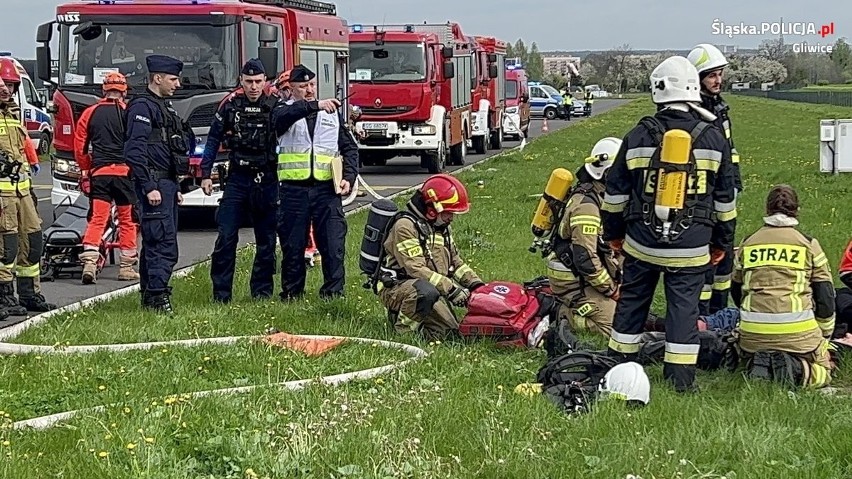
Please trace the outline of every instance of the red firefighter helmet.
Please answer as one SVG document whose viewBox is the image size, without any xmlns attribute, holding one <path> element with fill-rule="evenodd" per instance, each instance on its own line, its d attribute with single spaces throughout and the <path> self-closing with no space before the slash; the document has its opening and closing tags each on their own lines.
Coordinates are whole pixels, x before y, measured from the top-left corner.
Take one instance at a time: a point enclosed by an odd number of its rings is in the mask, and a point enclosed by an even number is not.
<svg viewBox="0 0 852 479">
<path fill-rule="evenodd" d="M 116 72 L 111 72 L 106 74 L 103 81 L 103 86 L 102 88 L 104 92 L 110 91 L 127 92 L 127 83 L 126 78 L 123 74 Z"/>
<path fill-rule="evenodd" d="M 0 58 L 0 79 L 7 83 L 21 83 L 21 77 L 17 67 L 14 61 L 8 58 Z"/>
<path fill-rule="evenodd" d="M 430 177 L 425 181 L 420 189 L 420 192 L 427 206 L 427 216 L 434 217 L 439 213 L 446 212 L 461 214 L 468 212 L 470 204 L 467 191 L 463 184 L 453 176 L 445 174 L 438 174 Z"/>
</svg>

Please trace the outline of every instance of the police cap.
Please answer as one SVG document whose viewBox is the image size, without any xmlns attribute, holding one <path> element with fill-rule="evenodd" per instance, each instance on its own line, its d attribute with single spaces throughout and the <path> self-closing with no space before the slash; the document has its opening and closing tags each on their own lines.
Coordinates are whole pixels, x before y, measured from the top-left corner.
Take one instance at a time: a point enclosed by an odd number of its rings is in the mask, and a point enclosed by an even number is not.
<svg viewBox="0 0 852 479">
<path fill-rule="evenodd" d="M 162 73 L 176 76 L 180 76 L 183 66 L 183 62 L 171 57 L 163 55 L 151 55 L 146 58 L 146 63 L 149 73 Z"/>
<path fill-rule="evenodd" d="M 250 75 L 248 76 L 256 75 L 265 74 L 265 70 L 263 65 L 260 60 L 255 58 L 247 61 L 244 65 L 241 71 L 242 75 Z"/>
<path fill-rule="evenodd" d="M 290 73 L 290 82 L 294 83 L 303 82 L 308 82 L 316 76 L 315 73 L 303 65 L 299 64 L 292 69 Z"/>
</svg>

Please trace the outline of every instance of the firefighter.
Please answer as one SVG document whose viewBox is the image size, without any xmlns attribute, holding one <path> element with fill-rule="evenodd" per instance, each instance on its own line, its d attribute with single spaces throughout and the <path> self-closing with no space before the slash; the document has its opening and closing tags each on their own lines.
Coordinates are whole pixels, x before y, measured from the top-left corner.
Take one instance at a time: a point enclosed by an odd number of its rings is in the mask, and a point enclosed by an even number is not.
<svg viewBox="0 0 852 479">
<path fill-rule="evenodd" d="M 729 114 L 729 106 L 721 96 L 724 69 L 728 66 L 728 61 L 719 49 L 709 44 L 699 44 L 689 53 L 688 58 L 698 71 L 701 82 L 701 94 L 702 106 L 707 110 L 715 114 L 717 118 L 714 124 L 722 130 L 731 147 L 731 155 L 734 173 L 734 179 L 738 196 L 743 190 L 743 186 L 739 167 L 740 157 L 734 145 Z M 716 268 L 711 268 L 708 272 L 702 292 L 700 307 L 700 314 L 705 315 L 714 313 L 719 310 L 728 306 L 728 302 L 734 256 L 731 248 Z"/>
<path fill-rule="evenodd" d="M 283 250 L 281 298 L 285 300 L 301 296 L 304 292 L 306 276 L 305 252 L 312 226 L 315 234 L 316 245 L 322 258 L 323 284 L 320 289 L 320 297 L 326 299 L 343 295 L 345 277 L 344 258 L 347 223 L 344 215 L 341 195 L 348 195 L 358 173 L 358 148 L 346 127 L 346 121 L 340 110 L 340 101 L 334 98 L 317 101 L 315 97 L 316 87 L 315 74 L 303 65 L 297 65 L 291 70 L 290 85 L 293 98 L 283 103 L 279 102 L 273 113 L 273 122 L 278 138 L 278 175 L 281 206 L 278 233 Z M 342 157 L 342 178 L 338 186 L 334 184 L 333 164 Z"/>
<path fill-rule="evenodd" d="M 272 296 L 276 257 L 276 226 L 279 201 L 274 150 L 274 137 L 271 130 L 271 111 L 277 99 L 262 92 L 266 77 L 263 65 L 258 59 L 251 59 L 243 66 L 240 79 L 243 91 L 222 103 L 211 125 L 201 164 L 202 177 L 201 188 L 205 195 L 211 195 L 213 188 L 212 176 L 213 165 L 221 144 L 225 143 L 229 150 L 229 164 L 227 182 L 217 212 L 218 235 L 211 258 L 211 274 L 214 301 L 226 303 L 231 301 L 239 231 L 246 215 L 252 218 L 256 242 L 256 252 L 250 280 L 251 298 L 268 298 Z"/>
<path fill-rule="evenodd" d="M 740 359 L 745 359 L 750 377 L 771 380 L 801 386 L 818 388 L 828 385 L 831 379 L 831 369 L 828 340 L 834 330 L 835 316 L 835 293 L 830 265 L 818 241 L 797 230 L 799 206 L 796 192 L 789 185 L 778 185 L 768 193 L 764 226 L 743 241 L 737 251 L 732 286 L 732 296 L 740 311 L 738 346 L 741 352 Z"/>
<path fill-rule="evenodd" d="M 389 320 L 397 332 L 417 332 L 426 340 L 442 339 L 457 332 L 459 323 L 449 304 L 460 307 L 466 306 L 471 292 L 484 284 L 477 275 L 461 258 L 452 237 L 450 226 L 455 215 L 469 212 L 468 194 L 463 184 L 452 175 L 438 174 L 428 178 L 407 203 L 405 214 L 390 225 L 383 245 L 385 260 L 382 270 L 384 274 L 378 286 L 380 302 L 389 310 Z"/>
<path fill-rule="evenodd" d="M 846 248 L 839 267 L 839 276 L 844 286 L 836 289 L 836 321 L 834 338 L 840 338 L 846 336 L 847 333 L 852 333 L 852 241 L 850 241 Z"/>
<path fill-rule="evenodd" d="M 623 277 L 609 344 L 610 353 L 627 360 L 634 360 L 639 352 L 641 336 L 659 278 L 662 273 L 667 302 L 665 327 L 666 335 L 664 377 L 680 392 L 692 391 L 699 345 L 697 325 L 699 298 L 708 264 L 718 264 L 732 240 L 736 215 L 736 206 L 730 148 L 721 131 L 710 123 L 716 118 L 700 106 L 699 79 L 696 68 L 684 56 L 667 57 L 650 75 L 652 97 L 658 108 L 656 115 L 643 118 L 626 136 L 614 164 L 608 172 L 604 201 L 602 206 L 603 236 L 614 250 L 624 254 Z M 661 187 L 657 183 L 658 172 L 664 169 L 670 173 Z M 666 157 L 662 157 L 663 138 L 669 139 Z"/>
<path fill-rule="evenodd" d="M 168 314 L 172 314 L 170 278 L 178 257 L 177 230 L 178 207 L 183 201 L 177 178 L 188 173 L 188 154 L 195 141 L 190 130 L 166 101 L 180 86 L 180 75 L 184 65 L 181 61 L 164 55 L 151 55 L 145 58 L 148 71 L 148 89 L 128 103 L 126 116 L 127 122 L 124 155 L 130 167 L 136 193 L 139 200 L 140 212 L 139 216 L 142 241 L 140 260 L 140 289 L 142 306 L 147 309 Z"/>
<path fill-rule="evenodd" d="M 275 83 L 276 93 L 280 100 L 285 102 L 290 99 L 292 95 L 291 90 L 289 83 L 290 78 L 291 70 L 285 70 L 280 73 Z"/>
<path fill-rule="evenodd" d="M 137 244 L 137 223 L 133 213 L 133 206 L 137 201 L 129 175 L 130 171 L 124 159 L 124 115 L 127 86 L 126 78 L 121 73 L 111 72 L 105 76 L 102 88 L 105 97 L 82 112 L 75 129 L 74 144 L 75 158 L 80 168 L 83 181 L 88 183 L 88 195 L 91 199 L 90 218 L 83 240 L 83 251 L 79 256 L 83 265 L 82 284 L 92 284 L 96 282 L 99 251 L 104 231 L 112 213 L 111 204 L 116 203 L 118 218 L 118 234 L 120 253 L 120 267 L 118 277 L 120 281 L 139 280 L 139 275 L 132 267 L 138 263 Z"/>
<path fill-rule="evenodd" d="M 40 282 L 40 262 L 43 250 L 43 239 L 40 218 L 37 211 L 37 201 L 33 199 L 31 173 L 37 169 L 38 159 L 35 149 L 21 120 L 20 109 L 12 96 L 21 85 L 21 77 L 14 62 L 9 59 L 0 59 L 0 78 L 3 82 L 0 88 L 0 160 L 3 173 L 0 177 L 0 236 L 3 245 L 0 266 L 0 312 L 0 316 L 25 316 L 28 311 L 43 312 L 55 309 L 57 305 L 47 302 L 41 293 Z M 16 276 L 18 297 L 16 297 L 13 282 Z"/>
<path fill-rule="evenodd" d="M 548 259 L 548 276 L 553 293 L 560 299 L 559 320 L 568 320 L 572 330 L 589 330 L 609 338 L 616 304 L 620 294 L 617 280 L 620 276 L 619 264 L 601 238 L 601 221 L 600 206 L 604 195 L 606 174 L 615 159 L 622 142 L 618 138 L 606 137 L 595 144 L 584 166 L 576 174 L 578 184 L 570 196 L 559 224 L 557 236 L 553 246 L 554 251 Z"/>
<path fill-rule="evenodd" d="M 848 288 L 852 288 L 852 239 L 847 246 L 839 267 L 839 272 L 840 278 L 844 285 Z"/>
</svg>

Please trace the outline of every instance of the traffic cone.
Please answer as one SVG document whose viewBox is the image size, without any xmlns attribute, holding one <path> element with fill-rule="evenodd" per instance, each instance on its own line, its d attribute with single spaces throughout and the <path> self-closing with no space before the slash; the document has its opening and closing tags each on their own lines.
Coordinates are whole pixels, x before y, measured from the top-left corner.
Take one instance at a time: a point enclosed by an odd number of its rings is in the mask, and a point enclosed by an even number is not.
<svg viewBox="0 0 852 479">
<path fill-rule="evenodd" d="M 305 251 L 304 256 L 306 262 L 309 266 L 313 267 L 317 261 L 319 261 L 320 256 L 316 247 L 316 243 L 314 237 L 313 230 L 311 226 L 309 233 L 309 239 L 308 244 Z"/>
<path fill-rule="evenodd" d="M 545 133 L 549 131 L 548 126 L 547 118 L 545 118 L 543 119 L 542 132 Z"/>
</svg>

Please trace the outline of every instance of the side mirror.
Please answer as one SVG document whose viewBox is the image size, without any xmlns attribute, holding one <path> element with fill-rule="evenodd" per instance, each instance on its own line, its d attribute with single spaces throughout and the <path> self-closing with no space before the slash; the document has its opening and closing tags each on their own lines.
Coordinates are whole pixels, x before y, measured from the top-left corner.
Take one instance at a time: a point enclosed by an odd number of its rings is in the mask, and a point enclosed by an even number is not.
<svg viewBox="0 0 852 479">
<path fill-rule="evenodd" d="M 493 79 L 498 77 L 498 67 L 496 64 L 492 64 L 490 65 L 489 66 L 489 78 Z"/>
<path fill-rule="evenodd" d="M 37 30 L 37 35 L 36 42 L 46 44 L 50 43 L 52 39 L 53 28 L 54 22 L 51 22 L 40 25 Z"/>
<path fill-rule="evenodd" d="M 260 24 L 259 26 L 258 41 L 262 43 L 274 43 L 278 41 L 278 29 L 275 25 L 269 24 Z"/>
<path fill-rule="evenodd" d="M 442 46 L 441 54 L 442 58 L 447 59 L 452 59 L 454 55 L 454 51 L 452 46 L 444 46 L 443 48 Z"/>
<path fill-rule="evenodd" d="M 497 62 L 497 54 L 495 53 L 489 53 L 487 56 L 487 60 L 489 63 L 493 63 Z"/>
<path fill-rule="evenodd" d="M 445 79 L 451 79 L 455 77 L 454 64 L 451 62 L 444 62 L 442 65 L 442 74 Z"/>
<path fill-rule="evenodd" d="M 36 66 L 38 78 L 48 83 L 52 83 L 51 74 L 51 56 L 50 47 L 46 45 L 36 47 Z"/>
<path fill-rule="evenodd" d="M 258 58 L 263 65 L 266 72 L 267 79 L 273 79 L 277 78 L 278 67 L 279 51 L 277 47 L 258 47 Z"/>
</svg>

